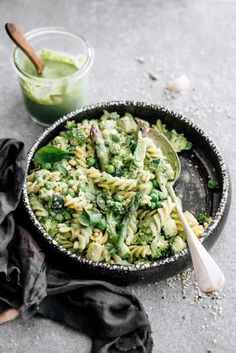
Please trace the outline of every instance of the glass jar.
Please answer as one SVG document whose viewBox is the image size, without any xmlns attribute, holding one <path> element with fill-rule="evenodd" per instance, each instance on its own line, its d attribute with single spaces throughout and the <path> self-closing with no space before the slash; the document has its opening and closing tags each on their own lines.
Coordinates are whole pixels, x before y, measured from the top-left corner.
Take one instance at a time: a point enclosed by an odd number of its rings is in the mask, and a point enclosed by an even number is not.
<svg viewBox="0 0 236 353">
<path fill-rule="evenodd" d="M 16 47 L 13 53 L 12 60 L 13 65 L 18 76 L 23 95 L 26 108 L 31 119 L 44 126 L 48 126 L 64 115 L 81 107 L 86 104 L 86 100 L 88 88 L 88 75 L 93 62 L 94 52 L 88 42 L 81 36 L 67 31 L 62 28 L 45 27 L 37 29 L 27 33 L 26 36 L 35 50 L 41 57 L 45 64 L 42 76 L 38 75 L 33 65 L 22 51 L 22 50 Z M 47 61 L 50 65 L 50 68 L 47 67 Z"/>
</svg>

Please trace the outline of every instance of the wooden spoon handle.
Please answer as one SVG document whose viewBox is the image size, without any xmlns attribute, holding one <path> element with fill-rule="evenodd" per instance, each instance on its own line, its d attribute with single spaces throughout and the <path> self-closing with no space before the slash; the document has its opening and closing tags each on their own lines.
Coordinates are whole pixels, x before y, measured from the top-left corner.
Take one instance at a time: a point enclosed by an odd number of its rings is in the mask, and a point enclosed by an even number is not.
<svg viewBox="0 0 236 353">
<path fill-rule="evenodd" d="M 224 275 L 218 266 L 202 244 L 197 238 L 187 221 L 184 215 L 181 207 L 178 201 L 172 186 L 169 183 L 168 188 L 170 195 L 176 206 L 177 211 L 184 228 L 184 230 L 187 236 L 188 245 L 190 250 L 192 260 L 196 279 L 198 283 L 200 289 L 205 292 L 212 292 L 216 291 L 220 289 L 224 286 L 225 280 Z"/>
<path fill-rule="evenodd" d="M 6 31 L 14 43 L 27 55 L 34 65 L 38 73 L 41 74 L 44 68 L 44 65 L 29 42 L 26 38 L 24 34 L 19 27 L 14 24 L 8 22 L 5 26 Z"/>
</svg>

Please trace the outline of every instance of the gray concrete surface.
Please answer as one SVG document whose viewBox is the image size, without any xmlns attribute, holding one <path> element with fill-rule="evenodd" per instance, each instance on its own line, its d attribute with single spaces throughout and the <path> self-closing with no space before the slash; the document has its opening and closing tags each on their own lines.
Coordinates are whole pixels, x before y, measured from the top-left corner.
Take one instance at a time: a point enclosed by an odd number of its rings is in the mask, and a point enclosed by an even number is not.
<svg viewBox="0 0 236 353">
<path fill-rule="evenodd" d="M 95 47 L 95 60 L 91 76 L 89 103 L 121 99 L 144 100 L 166 106 L 185 115 L 193 120 L 213 137 L 224 155 L 229 167 L 233 186 L 236 180 L 235 154 L 236 150 L 236 106 L 236 43 L 235 39 L 236 27 L 236 1 L 180 1 L 130 0 L 125 1 L 111 0 L 71 1 L 61 0 L 42 1 L 24 0 L 0 0 L 1 33 L 0 48 L 0 137 L 9 136 L 23 139 L 28 148 L 43 129 L 27 119 L 15 75 L 9 63 L 11 45 L 3 30 L 3 23 L 8 22 L 15 22 L 22 25 L 25 31 L 42 26 L 62 26 L 73 28 L 84 35 Z M 217 298 L 211 297 L 199 297 L 192 276 L 185 280 L 178 278 L 156 284 L 146 285 L 136 285 L 131 288 L 141 300 L 145 307 L 150 319 L 155 344 L 153 353 L 236 353 L 236 320 L 235 315 L 236 301 L 235 297 L 236 285 L 235 275 L 236 265 L 236 239 L 235 235 L 236 223 L 235 217 L 236 203 L 233 196 L 230 214 L 223 232 L 211 252 L 226 275 L 226 286 Z M 91 344 L 90 340 L 77 332 L 48 320 L 36 318 L 26 322 L 20 320 L 0 326 L 0 353 L 89 353 Z M 190 89 L 186 93 L 170 98 L 164 94 L 164 87 L 168 81 L 183 74 L 187 75 L 190 81 Z M 148 72 L 157 75 L 157 81 L 151 81 L 148 77 Z M 138 57 L 143 57 L 144 65 L 137 62 Z M 183 285 L 186 290 L 186 298 L 183 298 Z"/>
</svg>

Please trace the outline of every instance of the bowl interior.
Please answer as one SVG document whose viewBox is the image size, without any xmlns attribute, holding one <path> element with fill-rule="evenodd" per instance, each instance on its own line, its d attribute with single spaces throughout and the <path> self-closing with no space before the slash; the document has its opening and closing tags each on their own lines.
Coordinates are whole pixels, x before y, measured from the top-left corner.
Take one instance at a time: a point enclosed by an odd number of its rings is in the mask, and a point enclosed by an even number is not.
<svg viewBox="0 0 236 353">
<path fill-rule="evenodd" d="M 225 212 L 228 199 L 229 183 L 228 176 L 224 161 L 220 153 L 214 143 L 205 133 L 189 120 L 164 108 L 152 105 L 134 102 L 111 102 L 87 107 L 83 108 L 60 119 L 43 133 L 29 152 L 28 163 L 29 171 L 33 166 L 32 158 L 36 150 L 48 143 L 63 130 L 67 120 L 99 119 L 102 114 L 104 109 L 111 112 L 115 111 L 122 116 L 126 111 L 135 116 L 153 123 L 158 119 L 167 125 L 167 129 L 176 129 L 177 132 L 182 133 L 192 142 L 193 146 L 191 150 L 182 152 L 180 156 L 182 168 L 181 175 L 175 186 L 177 194 L 182 198 L 183 208 L 191 212 L 196 215 L 200 212 L 210 215 L 214 220 L 202 239 L 204 242 L 215 231 Z M 169 258 L 157 261 L 151 264 L 131 266 L 132 271 L 146 269 L 152 267 L 165 266 L 166 263 L 176 261 L 181 257 L 186 256 L 189 251 L 185 250 Z M 30 208 L 26 189 L 24 189 L 23 196 L 24 203 L 27 207 L 30 216 L 49 242 L 51 238 L 41 229 L 39 223 L 34 216 Z M 84 259 L 77 255 L 71 253 L 57 244 L 54 244 L 64 255 L 73 257 L 76 261 L 80 261 L 91 265 L 91 261 Z M 216 191 L 210 190 L 207 186 L 209 178 L 215 178 L 218 182 L 219 186 Z M 103 268 L 108 268 L 116 270 L 117 266 L 100 263 L 97 264 L 93 263 L 92 266 Z M 127 267 L 119 266 L 119 270 L 127 271 Z"/>
</svg>

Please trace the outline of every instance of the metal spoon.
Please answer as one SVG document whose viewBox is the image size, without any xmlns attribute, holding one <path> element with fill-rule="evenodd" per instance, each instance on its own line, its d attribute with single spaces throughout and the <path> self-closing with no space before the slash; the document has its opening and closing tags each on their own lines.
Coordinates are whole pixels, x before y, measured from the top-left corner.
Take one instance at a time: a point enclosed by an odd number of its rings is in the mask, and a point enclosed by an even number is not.
<svg viewBox="0 0 236 353">
<path fill-rule="evenodd" d="M 29 42 L 26 38 L 24 34 L 19 27 L 14 24 L 10 23 L 8 23 L 4 25 L 7 33 L 12 40 L 26 55 L 31 61 L 35 67 L 38 73 L 38 74 L 42 74 L 44 67 L 44 65 L 39 57 Z"/>
<path fill-rule="evenodd" d="M 185 233 L 187 236 L 187 240 L 193 264 L 196 279 L 198 283 L 200 289 L 204 292 L 211 292 L 216 291 L 220 289 L 224 286 L 225 280 L 224 275 L 218 266 L 210 255 L 196 236 L 187 221 L 174 191 L 173 186 L 179 177 L 181 170 L 181 164 L 178 156 L 172 146 L 166 138 L 166 137 L 154 129 L 150 128 L 147 132 L 147 136 L 149 136 L 158 147 L 160 147 L 173 169 L 175 174 L 175 177 L 173 181 L 168 183 L 167 189 L 175 205 L 180 219 L 184 228 Z"/>
</svg>

